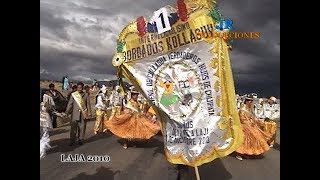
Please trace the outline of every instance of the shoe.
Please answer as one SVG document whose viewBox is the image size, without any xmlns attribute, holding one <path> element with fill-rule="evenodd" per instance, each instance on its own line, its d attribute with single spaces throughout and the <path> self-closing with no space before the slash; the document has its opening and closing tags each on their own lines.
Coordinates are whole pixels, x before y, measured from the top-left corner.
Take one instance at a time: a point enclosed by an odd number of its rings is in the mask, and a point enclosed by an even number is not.
<svg viewBox="0 0 320 180">
<path fill-rule="evenodd" d="M 43 152 L 40 152 L 40 159 L 44 158 L 46 154 L 44 150 Z"/>
<path fill-rule="evenodd" d="M 128 147 L 126 143 L 123 145 L 124 150 L 125 149 L 129 148 Z"/>
<path fill-rule="evenodd" d="M 236 160 L 237 159 L 241 161 L 243 160 L 241 156 L 236 156 Z"/>
<path fill-rule="evenodd" d="M 96 131 L 94 131 L 94 134 L 97 135 L 99 133 Z"/>
<path fill-rule="evenodd" d="M 273 144 L 268 147 L 272 148 L 273 146 Z"/>
<path fill-rule="evenodd" d="M 103 133 L 107 133 L 107 130 L 109 129 L 105 129 L 104 128 Z"/>
</svg>

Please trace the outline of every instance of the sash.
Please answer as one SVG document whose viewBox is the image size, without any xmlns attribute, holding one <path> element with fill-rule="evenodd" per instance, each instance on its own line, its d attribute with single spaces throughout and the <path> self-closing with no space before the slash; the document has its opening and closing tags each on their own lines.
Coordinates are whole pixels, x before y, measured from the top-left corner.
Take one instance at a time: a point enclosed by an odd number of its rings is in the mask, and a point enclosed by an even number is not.
<svg viewBox="0 0 320 180">
<path fill-rule="evenodd" d="M 88 115 L 87 107 L 86 109 L 85 106 L 83 99 L 81 95 L 78 91 L 76 91 L 72 93 L 72 96 L 75 100 L 77 104 L 80 108 L 81 111 L 84 118 L 85 119 L 87 119 Z"/>
<path fill-rule="evenodd" d="M 254 114 L 244 106 L 245 107 L 240 108 L 240 110 L 244 111 L 249 114 L 252 118 L 253 119 L 255 120 L 256 118 Z"/>
<path fill-rule="evenodd" d="M 245 112 L 249 114 L 247 115 L 250 115 L 252 120 L 250 120 L 250 122 L 255 124 L 256 125 L 261 129 L 263 129 L 266 125 L 266 121 L 262 121 L 256 118 L 254 114 L 249 110 L 245 107 L 241 107 L 243 108 L 239 109 Z"/>
<path fill-rule="evenodd" d="M 253 113 L 248 110 L 246 109 L 248 108 L 243 107 L 239 109 L 242 110 L 248 113 L 252 116 L 254 116 Z"/>
<path fill-rule="evenodd" d="M 129 101 L 127 104 L 123 103 L 124 106 L 129 109 L 133 111 L 138 113 L 139 112 L 137 108 L 136 110 L 135 106 L 134 108 L 131 102 Z"/>
</svg>

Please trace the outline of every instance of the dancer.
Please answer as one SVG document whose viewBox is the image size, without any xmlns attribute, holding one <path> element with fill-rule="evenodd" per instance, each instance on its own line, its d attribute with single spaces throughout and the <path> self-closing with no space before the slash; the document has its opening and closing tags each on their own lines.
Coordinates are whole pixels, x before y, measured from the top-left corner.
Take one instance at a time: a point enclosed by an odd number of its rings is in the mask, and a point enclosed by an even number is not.
<svg viewBox="0 0 320 180">
<path fill-rule="evenodd" d="M 260 123 L 261 121 L 255 118 L 255 117 L 251 110 L 252 106 L 253 99 L 252 96 L 248 96 L 247 98 L 246 96 L 244 103 L 244 107 L 240 108 L 239 114 L 241 125 L 244 135 L 244 139 L 242 145 L 236 150 L 237 156 L 235 157 L 239 160 L 243 160 L 242 159 L 241 155 L 259 155 L 269 150 L 269 146 L 267 142 L 272 136 L 272 134 L 265 132 L 261 129 L 260 128 L 261 124 Z"/>
<path fill-rule="evenodd" d="M 146 114 L 146 115 L 154 120 L 154 124 L 156 121 L 156 117 L 157 119 L 156 114 L 153 108 L 152 107 L 151 105 Z"/>
<path fill-rule="evenodd" d="M 263 128 L 264 131 L 273 135 L 271 139 L 268 142 L 271 148 L 272 147 L 273 147 L 276 137 L 276 133 L 277 125 L 275 121 L 274 120 L 280 116 L 279 107 L 276 103 L 275 105 L 276 98 L 274 97 L 270 97 L 268 101 L 268 103 L 263 104 L 263 106 L 266 118 L 264 123 Z"/>
<path fill-rule="evenodd" d="M 50 83 L 49 86 L 49 90 L 45 92 L 45 94 L 51 97 L 52 97 L 52 100 L 56 103 L 54 104 L 59 104 L 57 103 L 61 97 L 59 96 L 59 92 L 55 89 L 55 85 L 52 83 Z M 49 113 L 50 117 L 52 121 L 52 127 L 55 128 L 57 127 L 57 115 L 51 110 L 53 110 L 55 105 L 52 105 L 53 107 L 49 109 L 47 109 Z"/>
<path fill-rule="evenodd" d="M 152 123 L 145 115 L 146 112 L 141 112 L 140 106 L 138 102 L 138 97 L 139 93 L 134 89 L 130 92 L 131 98 L 128 103 L 124 105 L 124 111 L 121 111 L 120 115 L 116 114 L 112 117 L 106 123 L 108 128 L 112 133 L 121 138 L 125 139 L 124 148 L 127 149 L 128 147 L 128 143 L 137 140 L 146 140 L 157 134 L 161 128 L 156 124 Z"/>
<path fill-rule="evenodd" d="M 120 115 L 121 110 L 123 105 L 123 103 L 125 96 L 124 98 L 122 94 L 121 96 L 120 90 L 120 86 L 117 85 L 115 88 L 116 89 L 112 91 L 110 98 L 110 102 L 112 109 L 111 115 L 110 115 L 109 119 L 111 119 L 116 115 Z"/>
<path fill-rule="evenodd" d="M 263 99 L 261 98 L 259 98 L 258 103 L 257 102 L 254 106 L 254 113 L 257 118 L 265 119 L 263 118 L 265 118 L 263 106 Z"/>
<path fill-rule="evenodd" d="M 94 128 L 94 133 L 97 134 L 100 128 L 101 123 L 104 134 L 107 130 L 106 124 L 105 124 L 108 117 L 107 110 L 108 100 L 106 96 L 107 89 L 105 85 L 103 85 L 98 94 L 96 97 L 96 106 L 95 104 L 96 110 L 96 122 Z"/>
<path fill-rule="evenodd" d="M 52 129 L 52 123 L 50 115 L 48 111 L 51 110 L 54 105 L 55 105 L 53 100 L 52 97 L 51 97 L 46 94 L 43 95 L 43 100 L 40 104 L 40 159 L 44 158 L 46 154 L 46 151 L 51 147 L 49 143 L 50 142 L 49 135 L 48 131 Z"/>
<path fill-rule="evenodd" d="M 271 118 L 269 119 L 276 120 L 280 118 L 280 104 L 277 103 L 277 99 L 276 98 L 272 96 L 271 98 L 270 96 L 270 104 L 272 104 L 271 107 L 272 105 L 271 112 Z"/>
</svg>

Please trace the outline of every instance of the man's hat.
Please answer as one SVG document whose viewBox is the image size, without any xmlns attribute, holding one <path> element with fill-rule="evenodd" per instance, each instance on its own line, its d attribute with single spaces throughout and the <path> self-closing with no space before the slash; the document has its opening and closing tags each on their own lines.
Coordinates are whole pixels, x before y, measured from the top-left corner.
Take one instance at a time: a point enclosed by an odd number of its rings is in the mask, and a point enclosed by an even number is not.
<svg viewBox="0 0 320 180">
<path fill-rule="evenodd" d="M 107 87 L 104 85 L 103 84 L 100 90 L 104 93 L 107 91 Z"/>
<path fill-rule="evenodd" d="M 140 94 L 140 92 L 136 89 L 138 88 L 134 87 L 131 89 L 131 94 Z"/>
<path fill-rule="evenodd" d="M 268 98 L 274 102 L 276 102 L 277 99 L 275 97 L 271 96 L 272 97 Z"/>
<path fill-rule="evenodd" d="M 259 98 L 258 102 L 259 100 L 259 103 L 262 103 L 263 102 L 263 98 Z"/>
<path fill-rule="evenodd" d="M 256 93 L 253 93 L 251 94 L 253 98 L 257 98 L 258 97 Z"/>
<path fill-rule="evenodd" d="M 252 95 L 247 95 L 245 98 L 245 100 L 249 100 L 253 101 L 253 99 L 254 99 Z"/>
<path fill-rule="evenodd" d="M 52 83 L 50 83 L 49 86 L 49 88 L 54 87 L 56 86 Z"/>
</svg>

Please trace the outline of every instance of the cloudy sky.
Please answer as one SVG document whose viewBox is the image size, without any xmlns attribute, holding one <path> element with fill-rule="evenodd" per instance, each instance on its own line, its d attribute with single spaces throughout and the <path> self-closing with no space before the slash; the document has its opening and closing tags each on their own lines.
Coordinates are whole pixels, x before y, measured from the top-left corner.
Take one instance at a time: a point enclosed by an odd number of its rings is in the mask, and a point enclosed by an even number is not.
<svg viewBox="0 0 320 180">
<path fill-rule="evenodd" d="M 106 79 L 111 79 L 115 77 L 116 70 L 111 63 L 111 59 L 115 50 L 117 36 L 124 26 L 139 16 L 149 17 L 156 10 L 166 5 L 175 5 L 176 0 L 70 0 L 66 1 L 62 0 L 40 0 L 40 76 L 44 79 L 49 79 L 60 80 L 64 75 L 68 74 L 70 78 L 75 80 Z M 233 45 L 233 50 L 230 54 L 236 88 L 237 93 L 241 94 L 255 92 L 262 96 L 267 96 L 274 95 L 280 97 L 280 2 L 272 0 L 217 0 L 218 5 L 223 17 L 232 19 L 235 31 L 251 31 L 260 32 L 261 35 L 259 39 L 250 39 L 234 40 Z"/>
</svg>

